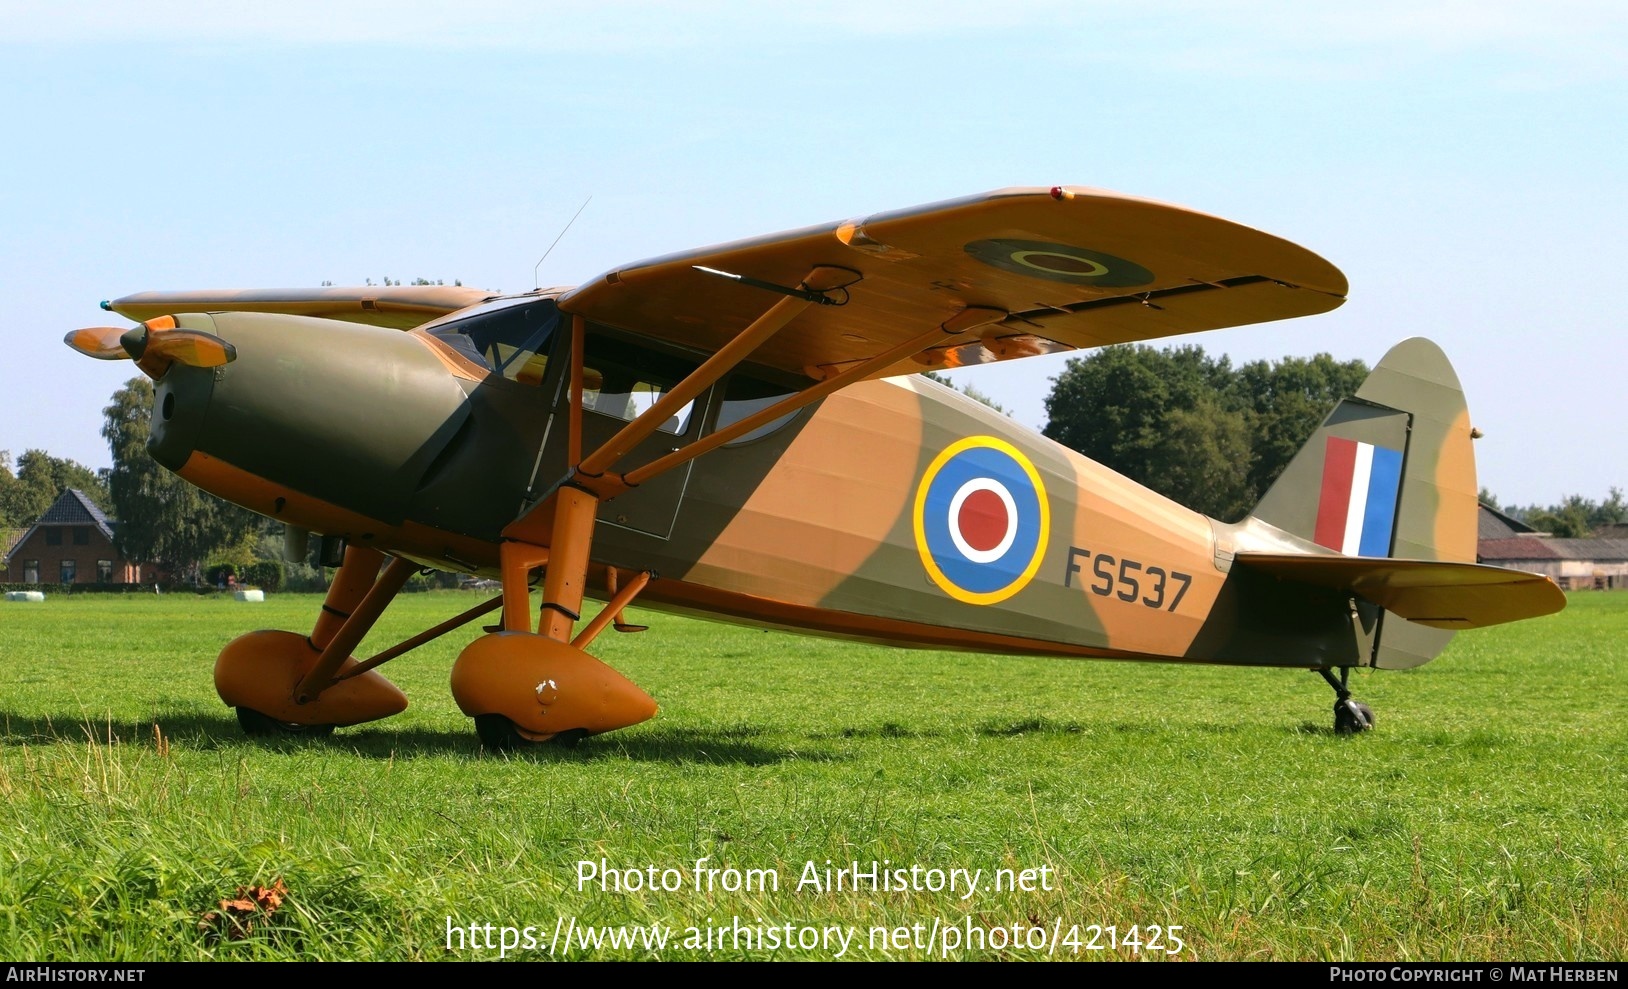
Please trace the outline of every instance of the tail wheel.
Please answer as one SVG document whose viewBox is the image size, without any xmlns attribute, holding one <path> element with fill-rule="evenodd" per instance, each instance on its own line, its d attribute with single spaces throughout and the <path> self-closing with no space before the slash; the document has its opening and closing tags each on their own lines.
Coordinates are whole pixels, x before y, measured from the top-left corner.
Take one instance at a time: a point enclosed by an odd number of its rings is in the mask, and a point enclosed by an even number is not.
<svg viewBox="0 0 1628 989">
<path fill-rule="evenodd" d="M 281 721 L 247 707 L 239 706 L 235 708 L 240 726 L 247 736 L 294 736 L 317 737 L 331 735 L 335 728 L 334 724 L 323 724 L 307 725 Z"/>
<path fill-rule="evenodd" d="M 1375 719 L 1372 709 L 1367 705 L 1352 698 L 1349 686 L 1350 666 L 1342 666 L 1337 679 L 1329 667 L 1313 668 L 1334 690 L 1337 698 L 1333 705 L 1334 715 L 1334 730 L 1337 734 L 1346 735 L 1370 730 L 1374 727 Z"/>
<path fill-rule="evenodd" d="M 1336 700 L 1334 707 L 1336 734 L 1353 734 L 1364 731 L 1370 730 L 1374 727 L 1375 719 L 1373 711 L 1368 705 L 1350 698 Z"/>
</svg>

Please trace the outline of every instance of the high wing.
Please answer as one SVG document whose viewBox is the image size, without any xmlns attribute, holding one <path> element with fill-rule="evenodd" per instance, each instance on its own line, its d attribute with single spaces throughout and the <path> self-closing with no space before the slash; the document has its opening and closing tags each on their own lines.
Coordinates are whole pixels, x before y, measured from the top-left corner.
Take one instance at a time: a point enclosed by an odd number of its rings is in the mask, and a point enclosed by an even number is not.
<svg viewBox="0 0 1628 989">
<path fill-rule="evenodd" d="M 982 326 L 974 342 L 962 336 L 868 375 L 875 377 L 939 367 L 953 367 L 1321 313 L 1342 304 L 1348 285 L 1341 272 L 1321 257 L 1281 238 L 1185 208 L 1092 188 L 1011 189 L 671 255 L 612 270 L 560 296 L 560 307 L 570 313 L 698 350 L 715 352 L 766 310 L 776 297 L 750 279 L 794 289 L 815 267 L 849 269 L 859 280 L 827 296 L 844 304 L 812 307 L 753 353 L 753 362 L 821 379 L 905 341 L 969 308 L 1008 314 L 998 322 Z"/>
<path fill-rule="evenodd" d="M 489 291 L 463 286 L 417 285 L 246 290 L 235 289 L 137 293 L 101 305 L 138 322 L 180 312 L 250 312 L 323 317 L 395 329 L 410 329 L 493 296 Z"/>
</svg>

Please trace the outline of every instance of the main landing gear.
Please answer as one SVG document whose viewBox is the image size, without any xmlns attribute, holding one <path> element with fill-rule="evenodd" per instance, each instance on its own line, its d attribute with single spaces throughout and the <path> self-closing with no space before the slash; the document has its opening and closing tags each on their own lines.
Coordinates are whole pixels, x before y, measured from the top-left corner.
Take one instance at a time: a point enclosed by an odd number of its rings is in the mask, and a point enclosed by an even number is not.
<svg viewBox="0 0 1628 989">
<path fill-rule="evenodd" d="M 380 572 L 385 555 L 373 549 L 349 547 L 310 636 L 270 629 L 249 633 L 228 644 L 217 659 L 215 678 L 218 694 L 235 711 L 246 734 L 265 736 L 321 736 L 341 727 L 384 718 L 406 710 L 407 698 L 374 668 L 412 649 L 504 606 L 503 623 L 465 647 L 451 673 L 451 689 L 458 706 L 473 718 L 482 743 L 490 749 L 511 749 L 546 743 L 572 745 L 581 738 L 641 722 L 654 715 L 657 706 L 641 689 L 583 650 L 606 626 L 635 630 L 622 620 L 623 610 L 653 577 L 650 573 L 634 574 L 619 586 L 616 570 L 606 568 L 611 602 L 572 639 L 555 629 L 555 637 L 533 631 L 529 614 L 529 571 L 547 558 L 547 550 L 510 543 L 504 548 L 505 591 L 497 596 L 361 662 L 350 655 L 417 567 L 403 559 L 394 559 Z M 570 602 L 580 607 L 580 594 Z"/>
<path fill-rule="evenodd" d="M 1337 698 L 1334 704 L 1334 729 L 1337 734 L 1352 734 L 1373 729 L 1375 721 L 1374 713 L 1369 706 L 1353 698 L 1348 688 L 1348 682 L 1351 666 L 1342 666 L 1337 680 L 1329 668 L 1320 668 L 1316 670 L 1336 692 Z"/>
<path fill-rule="evenodd" d="M 241 726 L 251 735 L 322 735 L 336 728 L 400 714 L 407 706 L 405 694 L 372 668 L 385 660 L 376 657 L 364 666 L 349 655 L 417 567 L 397 558 L 380 574 L 384 553 L 351 546 L 327 593 L 323 607 L 309 637 L 291 631 L 261 630 L 238 637 L 223 649 L 214 668 L 217 692 L 228 705 L 236 708 Z"/>
</svg>

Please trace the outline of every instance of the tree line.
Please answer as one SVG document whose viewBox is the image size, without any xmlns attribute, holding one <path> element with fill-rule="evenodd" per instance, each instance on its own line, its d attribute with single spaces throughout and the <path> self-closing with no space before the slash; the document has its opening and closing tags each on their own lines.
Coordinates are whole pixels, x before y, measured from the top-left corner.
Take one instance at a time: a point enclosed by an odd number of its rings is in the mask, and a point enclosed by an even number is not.
<svg viewBox="0 0 1628 989">
<path fill-rule="evenodd" d="M 1362 360 L 1338 361 L 1325 352 L 1309 358 L 1286 357 L 1276 362 L 1261 360 L 1234 367 L 1227 356 L 1213 357 L 1194 345 L 1157 349 L 1144 345 L 1115 345 L 1068 361 L 1044 404 L 1049 418 L 1043 434 L 1182 504 L 1225 521 L 1236 521 L 1250 511 L 1338 401 L 1353 394 L 1370 371 Z"/>
<path fill-rule="evenodd" d="M 1496 497 L 1484 488 L 1481 493 L 1481 501 L 1489 506 L 1526 523 L 1539 531 L 1566 538 L 1585 538 L 1598 534 L 1604 527 L 1628 523 L 1628 506 L 1621 488 L 1612 485 L 1605 500 L 1597 502 L 1578 494 L 1568 495 L 1561 502 L 1549 505 L 1500 506 Z"/>
<path fill-rule="evenodd" d="M 0 530 L 23 528 L 32 524 L 56 499 L 64 490 L 75 488 L 83 491 L 104 510 L 109 503 L 106 469 L 97 471 L 70 459 L 57 458 L 40 449 L 29 449 L 13 462 L 9 451 L 0 450 Z"/>
</svg>

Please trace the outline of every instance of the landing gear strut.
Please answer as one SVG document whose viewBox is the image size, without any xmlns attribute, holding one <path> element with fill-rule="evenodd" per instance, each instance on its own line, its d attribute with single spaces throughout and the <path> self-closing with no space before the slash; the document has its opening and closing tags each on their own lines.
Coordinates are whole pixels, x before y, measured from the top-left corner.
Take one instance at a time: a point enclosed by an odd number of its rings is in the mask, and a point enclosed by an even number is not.
<svg viewBox="0 0 1628 989">
<path fill-rule="evenodd" d="M 640 631 L 622 619 L 624 609 L 656 573 L 646 569 L 620 584 L 614 567 L 607 567 L 607 588 L 613 596 L 597 617 L 578 632 L 600 506 L 605 502 L 883 368 L 1007 318 L 1006 310 L 969 305 L 943 322 L 864 360 L 853 362 L 792 395 L 624 473 L 618 466 L 660 429 L 811 305 L 840 305 L 863 274 L 841 266 L 815 265 L 796 288 L 706 269 L 757 289 L 770 289 L 784 296 L 585 457 L 583 449 L 585 315 L 572 313 L 565 475 L 540 499 L 502 530 L 499 558 L 504 606 L 502 628 L 476 640 L 461 653 L 451 672 L 451 691 L 462 712 L 474 718 L 482 743 L 497 750 L 597 734 L 640 723 L 656 714 L 656 702 L 616 671 L 583 651 L 612 622 L 618 631 Z M 529 589 L 541 567 L 543 590 L 538 626 L 531 624 Z"/>
<path fill-rule="evenodd" d="M 349 656 L 417 566 L 397 558 L 380 574 L 384 553 L 354 545 L 347 549 L 344 564 L 335 576 L 311 635 L 279 630 L 253 631 L 230 642 L 217 657 L 214 680 L 222 701 L 237 709 L 240 725 L 250 735 L 321 735 L 338 728 L 395 715 L 408 707 L 405 695 L 384 677 Z"/>
<path fill-rule="evenodd" d="M 1337 698 L 1334 704 L 1334 729 L 1337 734 L 1352 734 L 1373 729 L 1375 721 L 1374 713 L 1369 706 L 1352 698 L 1348 683 L 1351 666 L 1342 666 L 1337 680 L 1329 668 L 1320 668 L 1316 670 L 1336 692 Z"/>
</svg>

